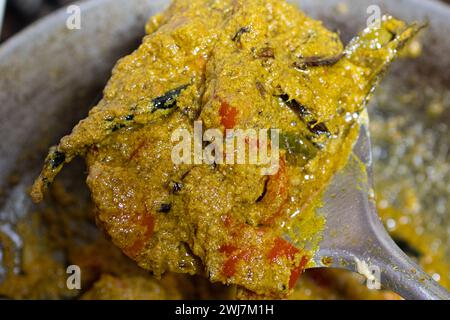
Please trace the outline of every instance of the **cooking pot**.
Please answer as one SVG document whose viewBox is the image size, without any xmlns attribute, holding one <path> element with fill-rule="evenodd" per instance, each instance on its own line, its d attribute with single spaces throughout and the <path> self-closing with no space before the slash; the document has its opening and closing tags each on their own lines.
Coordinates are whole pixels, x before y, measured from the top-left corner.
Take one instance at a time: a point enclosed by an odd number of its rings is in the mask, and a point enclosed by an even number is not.
<svg viewBox="0 0 450 320">
<path fill-rule="evenodd" d="M 81 28 L 70 30 L 66 25 L 69 14 L 63 9 L 37 22 L 5 43 L 0 48 L 0 229 L 17 239 L 13 230 L 14 223 L 34 209 L 28 194 L 30 185 L 39 172 L 49 146 L 53 145 L 75 125 L 101 97 L 101 91 L 110 75 L 112 67 L 118 59 L 135 49 L 144 33 L 144 25 L 147 19 L 167 7 L 170 1 L 158 0 L 92 0 L 77 3 L 81 9 Z M 433 0 L 299 0 L 294 2 L 313 17 L 323 20 L 326 26 L 340 31 L 343 40 L 347 41 L 365 26 L 369 15 L 366 9 L 372 5 L 379 5 L 382 13 L 387 13 L 410 22 L 415 21 L 428 22 L 429 27 L 422 33 L 423 53 L 418 59 L 398 61 L 388 76 L 390 85 L 402 85 L 412 74 L 425 83 L 436 83 L 445 89 L 450 89 L 450 7 Z M 82 161 L 76 161 L 66 167 L 58 180 L 77 197 L 80 203 L 89 201 L 89 194 L 85 185 L 85 168 Z M 446 123 L 450 125 L 450 114 L 444 114 Z M 423 90 L 419 81 L 414 90 Z"/>
</svg>

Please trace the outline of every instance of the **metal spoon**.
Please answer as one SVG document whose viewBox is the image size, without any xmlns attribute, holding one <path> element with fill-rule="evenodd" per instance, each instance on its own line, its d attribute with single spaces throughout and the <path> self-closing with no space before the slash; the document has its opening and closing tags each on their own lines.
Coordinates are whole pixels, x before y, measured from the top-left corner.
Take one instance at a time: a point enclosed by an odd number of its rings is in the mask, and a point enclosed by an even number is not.
<svg viewBox="0 0 450 320">
<path fill-rule="evenodd" d="M 379 272 L 380 282 L 383 287 L 397 293 L 406 299 L 419 300 L 423 299 L 442 300 L 450 300 L 449 292 L 432 279 L 399 248 L 391 238 L 385 229 L 378 215 L 374 201 L 372 185 L 372 155 L 370 138 L 367 123 L 361 126 L 359 138 L 353 149 L 353 152 L 346 167 L 336 175 L 325 193 L 324 200 L 324 206 L 321 210 L 326 218 L 326 227 L 320 247 L 314 258 L 314 262 L 320 267 L 328 267 L 341 268 L 362 273 L 369 278 L 374 277 L 373 272 Z"/>
</svg>

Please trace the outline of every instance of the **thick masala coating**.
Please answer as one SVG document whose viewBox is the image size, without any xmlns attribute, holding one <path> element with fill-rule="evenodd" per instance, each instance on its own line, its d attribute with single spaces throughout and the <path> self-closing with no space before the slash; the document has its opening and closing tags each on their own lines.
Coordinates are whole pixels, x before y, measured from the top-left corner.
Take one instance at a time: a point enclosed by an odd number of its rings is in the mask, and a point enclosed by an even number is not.
<svg viewBox="0 0 450 320">
<path fill-rule="evenodd" d="M 139 49 L 119 62 L 105 90 L 103 99 L 78 126 L 51 151 L 41 176 L 36 181 L 32 194 L 35 200 L 40 200 L 46 187 L 66 163 L 77 155 L 86 156 L 89 169 L 87 182 L 97 209 L 97 221 L 115 244 L 142 267 L 160 275 L 167 271 L 207 275 L 212 281 L 236 285 L 250 294 L 279 297 L 289 293 L 316 249 L 324 221 L 314 214 L 322 192 L 336 171 L 346 162 L 359 128 L 358 119 L 381 75 L 396 56 L 398 51 L 419 29 L 389 17 L 384 18 L 380 30 L 366 29 L 345 48 L 337 35 L 284 1 L 268 0 L 178 0 L 162 15 L 151 20 L 147 27 L 148 34 Z M 182 128 L 192 133 L 195 120 L 202 121 L 204 129 L 217 129 L 225 134 L 232 129 L 280 129 L 280 145 L 279 164 L 274 175 L 261 175 L 262 165 L 244 164 L 175 164 L 170 157 L 174 144 L 170 139 L 174 130 Z"/>
</svg>

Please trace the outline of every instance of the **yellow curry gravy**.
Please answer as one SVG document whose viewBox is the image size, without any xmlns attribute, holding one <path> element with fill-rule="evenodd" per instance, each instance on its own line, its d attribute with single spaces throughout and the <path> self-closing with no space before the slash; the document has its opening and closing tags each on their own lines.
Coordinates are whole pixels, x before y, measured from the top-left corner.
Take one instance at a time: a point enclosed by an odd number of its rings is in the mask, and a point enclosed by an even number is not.
<svg viewBox="0 0 450 320">
<path fill-rule="evenodd" d="M 36 180 L 31 193 L 35 201 L 41 201 L 45 190 L 66 163 L 78 155 L 85 156 L 89 168 L 87 181 L 95 207 L 97 224 L 107 233 L 113 243 L 140 266 L 159 277 L 167 271 L 203 275 L 213 282 L 237 286 L 241 297 L 257 296 L 284 297 L 292 291 L 300 274 L 311 264 L 310 259 L 317 247 L 324 220 L 315 214 L 322 192 L 334 174 L 346 161 L 358 131 L 359 117 L 381 75 L 396 57 L 397 53 L 418 30 L 419 26 L 409 26 L 391 17 L 384 17 L 380 29 L 366 29 L 345 47 L 338 36 L 285 1 L 268 0 L 176 0 L 164 13 L 150 19 L 146 28 L 147 34 L 138 50 L 117 63 L 100 103 L 56 146 L 51 149 L 40 177 Z M 216 128 L 222 131 L 233 129 L 277 129 L 281 130 L 279 170 L 274 175 L 262 176 L 258 165 L 198 164 L 175 165 L 171 160 L 172 143 L 171 134 L 182 127 L 192 133 L 194 121 L 202 121 L 205 129 Z"/>
</svg>

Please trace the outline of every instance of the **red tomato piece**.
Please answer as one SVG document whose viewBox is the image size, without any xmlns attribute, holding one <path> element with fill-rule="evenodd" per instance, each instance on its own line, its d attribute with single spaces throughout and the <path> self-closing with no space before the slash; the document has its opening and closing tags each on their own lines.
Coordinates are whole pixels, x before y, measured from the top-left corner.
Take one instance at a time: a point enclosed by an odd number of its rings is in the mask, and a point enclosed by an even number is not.
<svg viewBox="0 0 450 320">
<path fill-rule="evenodd" d="M 293 289 L 299 277 L 303 272 L 305 269 L 308 259 L 306 256 L 303 256 L 301 260 L 300 265 L 292 270 L 290 277 L 289 284 L 289 289 Z"/>
<path fill-rule="evenodd" d="M 221 117 L 221 123 L 225 128 L 226 129 L 232 129 L 234 128 L 236 124 L 236 120 L 238 112 L 238 110 L 234 107 L 230 106 L 227 102 L 223 101 L 220 108 L 219 113 Z"/>
<path fill-rule="evenodd" d="M 290 260 L 294 259 L 296 254 L 300 252 L 297 248 L 287 241 L 281 238 L 277 238 L 275 241 L 274 245 L 268 254 L 268 259 L 273 262 L 276 262 L 277 259 L 282 257 L 286 257 Z"/>
<path fill-rule="evenodd" d="M 155 224 L 153 215 L 147 214 L 139 221 L 139 224 L 145 227 L 145 231 L 144 234 L 129 247 L 124 250 L 125 254 L 130 257 L 132 258 L 138 255 L 142 250 L 147 242 L 149 241 L 153 234 L 154 228 L 154 224 Z"/>
</svg>

